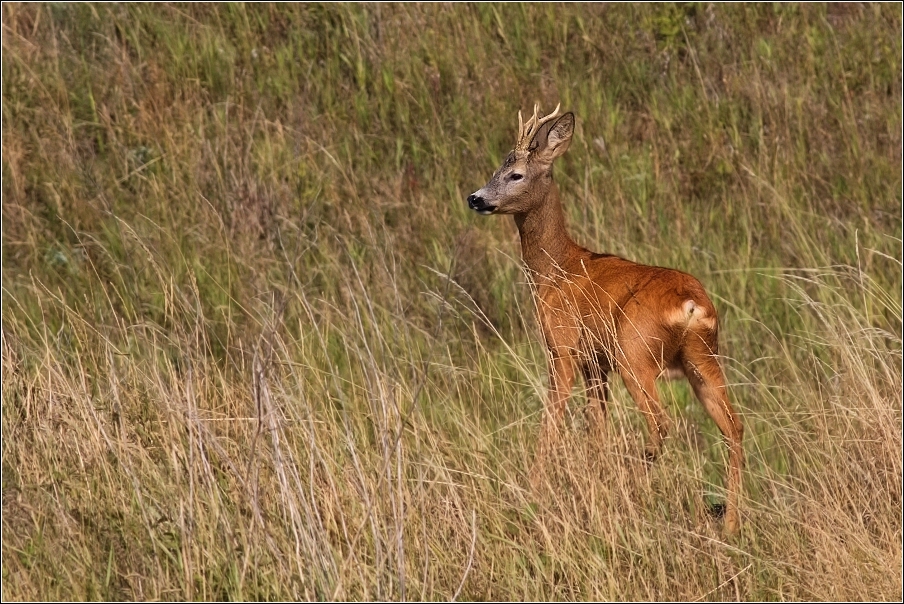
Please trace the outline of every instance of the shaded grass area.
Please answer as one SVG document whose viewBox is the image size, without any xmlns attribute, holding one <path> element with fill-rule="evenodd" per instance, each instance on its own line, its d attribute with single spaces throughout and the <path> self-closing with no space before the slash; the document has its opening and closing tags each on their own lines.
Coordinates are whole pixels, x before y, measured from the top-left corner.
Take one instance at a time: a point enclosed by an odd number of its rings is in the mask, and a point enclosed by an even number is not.
<svg viewBox="0 0 904 604">
<path fill-rule="evenodd" d="M 895 5 L 766 6 L 66 5 L 3 5 L 3 588 L 6 599 L 889 599 L 901 596 L 901 10 Z M 606 443 L 588 442 L 580 419 L 581 393 L 573 397 L 570 439 L 549 492 L 530 492 L 525 476 L 534 452 L 546 372 L 513 224 L 469 214 L 463 198 L 484 183 L 513 143 L 517 110 L 535 102 L 574 110 L 579 121 L 574 143 L 556 171 L 574 238 L 591 248 L 694 273 L 705 283 L 722 315 L 723 350 L 733 398 L 745 421 L 748 457 L 740 538 L 727 544 L 705 508 L 722 497 L 723 444 L 685 384 L 662 386 L 677 428 L 656 465 L 642 463 L 643 421 L 619 383 Z"/>
</svg>

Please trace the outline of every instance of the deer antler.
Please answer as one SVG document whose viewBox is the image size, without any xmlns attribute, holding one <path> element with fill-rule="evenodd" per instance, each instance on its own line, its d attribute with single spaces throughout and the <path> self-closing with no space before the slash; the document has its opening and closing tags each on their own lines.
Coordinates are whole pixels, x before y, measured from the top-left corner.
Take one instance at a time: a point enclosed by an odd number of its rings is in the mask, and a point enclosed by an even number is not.
<svg viewBox="0 0 904 604">
<path fill-rule="evenodd" d="M 528 148 L 533 138 L 541 126 L 559 115 L 560 104 L 558 104 L 553 112 L 543 117 L 539 117 L 539 104 L 535 103 L 533 115 L 525 124 L 522 117 L 521 111 L 518 112 L 519 128 L 518 141 L 514 150 L 519 153 L 528 153 Z"/>
</svg>

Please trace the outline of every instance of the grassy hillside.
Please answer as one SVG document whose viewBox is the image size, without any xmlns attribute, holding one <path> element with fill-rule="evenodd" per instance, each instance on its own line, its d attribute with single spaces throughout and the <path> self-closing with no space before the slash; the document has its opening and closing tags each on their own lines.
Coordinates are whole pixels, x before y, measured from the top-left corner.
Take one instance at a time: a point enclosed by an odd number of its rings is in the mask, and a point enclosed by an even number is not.
<svg viewBox="0 0 904 604">
<path fill-rule="evenodd" d="M 901 599 L 902 592 L 902 16 L 900 5 L 161 5 L 4 4 L 2 44 L 2 590 L 5 599 Z M 537 101 L 547 110 L 559 102 L 577 115 L 576 140 L 556 168 L 573 238 L 592 249 L 692 272 L 705 283 L 722 315 L 722 353 L 734 403 L 744 419 L 747 457 L 740 536 L 725 542 L 706 508 L 722 498 L 725 451 L 717 430 L 684 382 L 664 384 L 661 391 L 676 428 L 656 464 L 642 462 L 645 421 L 617 380 L 606 442 L 591 442 L 582 421 L 583 393 L 576 389 L 556 478 L 545 492 L 529 490 L 527 476 L 537 440 L 547 372 L 513 223 L 468 212 L 464 197 L 483 185 L 514 142 L 518 112 Z"/>
</svg>

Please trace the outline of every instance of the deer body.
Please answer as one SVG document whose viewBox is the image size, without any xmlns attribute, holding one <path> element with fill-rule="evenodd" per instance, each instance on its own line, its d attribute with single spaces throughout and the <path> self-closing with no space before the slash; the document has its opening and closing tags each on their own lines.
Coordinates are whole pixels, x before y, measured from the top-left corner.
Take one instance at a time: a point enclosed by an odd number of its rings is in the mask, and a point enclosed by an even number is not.
<svg viewBox="0 0 904 604">
<path fill-rule="evenodd" d="M 513 215 L 521 237 L 522 257 L 532 281 L 541 331 L 545 340 L 549 361 L 549 391 L 545 409 L 537 464 L 540 468 L 557 443 L 563 415 L 577 373 L 582 374 L 591 402 L 589 417 L 597 435 L 605 417 L 609 373 L 618 372 L 646 419 L 650 434 L 645 454 L 651 459 L 657 455 L 670 423 L 661 404 L 654 381 L 687 377 L 696 395 L 720 429 L 729 446 L 728 497 L 725 508 L 725 532 L 735 532 L 739 524 L 737 505 L 743 460 L 742 442 L 743 428 L 728 399 L 724 376 L 718 360 L 718 320 L 716 311 L 699 280 L 681 271 L 635 263 L 616 256 L 592 253 L 568 237 L 559 192 L 552 178 L 551 163 L 568 149 L 574 129 L 573 113 L 558 116 L 558 110 L 541 119 L 535 106 L 534 116 L 525 126 L 519 113 L 519 142 L 485 187 L 468 197 L 469 207 L 482 214 L 504 213 Z"/>
</svg>

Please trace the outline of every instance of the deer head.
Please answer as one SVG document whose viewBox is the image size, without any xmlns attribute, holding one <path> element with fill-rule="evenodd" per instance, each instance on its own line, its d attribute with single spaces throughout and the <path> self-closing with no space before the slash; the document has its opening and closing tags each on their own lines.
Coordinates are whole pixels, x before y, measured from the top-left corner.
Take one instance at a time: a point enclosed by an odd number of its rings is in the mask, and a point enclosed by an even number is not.
<svg viewBox="0 0 904 604">
<path fill-rule="evenodd" d="M 470 208 L 484 215 L 496 213 L 505 214 L 525 214 L 544 202 L 552 181 L 552 163 L 568 149 L 574 130 L 574 115 L 570 112 L 560 116 L 558 104 L 554 111 L 544 117 L 539 116 L 539 105 L 535 105 L 533 115 L 525 124 L 519 110 L 519 131 L 516 145 L 485 186 L 466 198 Z"/>
</svg>

